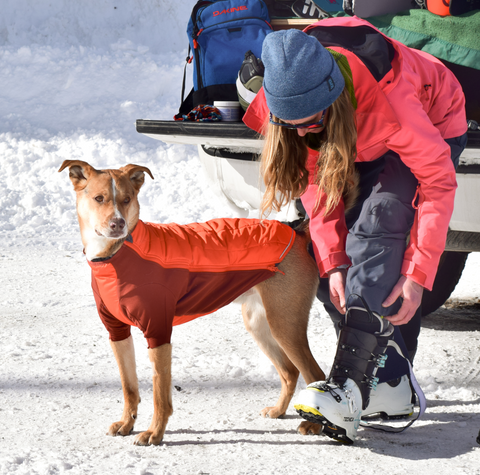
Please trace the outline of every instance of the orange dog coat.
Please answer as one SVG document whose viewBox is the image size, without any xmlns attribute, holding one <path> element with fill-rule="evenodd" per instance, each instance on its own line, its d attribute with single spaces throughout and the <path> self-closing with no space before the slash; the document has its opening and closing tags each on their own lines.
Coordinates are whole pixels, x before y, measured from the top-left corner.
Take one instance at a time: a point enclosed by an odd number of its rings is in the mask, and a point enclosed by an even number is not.
<svg viewBox="0 0 480 475">
<path fill-rule="evenodd" d="M 97 262 L 89 261 L 92 272 L 92 286 L 99 314 L 113 341 L 119 341 L 129 337 L 131 325 L 138 327 L 144 334 L 151 349 L 170 342 L 172 327 L 213 312 L 230 303 L 250 288 L 274 275 L 277 270 L 276 265 L 281 262 L 294 243 L 295 233 L 293 229 L 277 221 L 263 221 L 248 219 L 218 219 L 206 222 L 186 225 L 145 223 L 140 221 L 118 252 L 111 258 Z"/>
</svg>

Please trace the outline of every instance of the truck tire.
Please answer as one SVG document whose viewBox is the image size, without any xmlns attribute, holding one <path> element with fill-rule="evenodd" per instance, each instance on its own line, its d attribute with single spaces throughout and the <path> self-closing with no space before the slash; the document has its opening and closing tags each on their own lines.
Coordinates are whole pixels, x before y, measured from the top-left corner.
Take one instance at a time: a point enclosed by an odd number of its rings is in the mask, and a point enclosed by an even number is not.
<svg viewBox="0 0 480 475">
<path fill-rule="evenodd" d="M 437 273 L 433 286 L 432 291 L 425 290 L 423 293 L 422 304 L 422 316 L 425 316 L 436 311 L 441 306 L 446 302 L 455 288 L 462 274 L 469 252 L 457 252 L 445 251 L 441 257 Z"/>
<path fill-rule="evenodd" d="M 480 252 L 480 233 L 476 232 L 455 231 L 449 230 L 448 234 L 445 248 L 447 251 L 466 252 Z"/>
</svg>

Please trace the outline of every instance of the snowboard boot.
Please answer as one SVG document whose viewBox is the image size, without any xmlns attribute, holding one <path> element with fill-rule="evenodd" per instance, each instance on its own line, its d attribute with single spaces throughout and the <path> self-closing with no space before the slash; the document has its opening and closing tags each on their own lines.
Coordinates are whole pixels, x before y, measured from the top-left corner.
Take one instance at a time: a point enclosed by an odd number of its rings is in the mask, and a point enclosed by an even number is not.
<svg viewBox="0 0 480 475">
<path fill-rule="evenodd" d="M 370 393 L 370 400 L 368 405 L 362 413 L 361 417 L 366 418 L 377 414 L 383 418 L 388 419 L 400 419 L 410 416 L 414 411 L 414 403 L 415 399 L 410 382 L 409 375 L 404 375 L 395 380 L 381 383 L 377 385 L 376 390 Z"/>
<path fill-rule="evenodd" d="M 307 19 L 319 19 L 331 17 L 331 15 L 316 4 L 314 0 L 295 0 L 291 7 L 292 11 L 297 17 Z"/>
<path fill-rule="evenodd" d="M 260 58 L 256 57 L 253 52 L 249 50 L 245 55 L 244 60 L 240 68 L 236 83 L 237 93 L 241 107 L 245 111 L 263 85 L 264 69 L 264 65 Z"/>
<path fill-rule="evenodd" d="M 371 390 L 376 388 L 378 380 L 375 375 L 378 368 L 384 366 L 386 358 L 385 354 L 389 339 L 393 334 L 394 327 L 381 316 L 371 311 L 363 300 L 359 297 L 364 306 L 349 306 L 339 336 L 333 367 L 326 382 L 316 382 L 309 385 L 299 395 L 294 407 L 303 418 L 309 421 L 322 424 L 324 434 L 338 441 L 349 444 L 354 442 L 360 422 L 362 413 L 369 405 L 370 395 Z"/>
</svg>

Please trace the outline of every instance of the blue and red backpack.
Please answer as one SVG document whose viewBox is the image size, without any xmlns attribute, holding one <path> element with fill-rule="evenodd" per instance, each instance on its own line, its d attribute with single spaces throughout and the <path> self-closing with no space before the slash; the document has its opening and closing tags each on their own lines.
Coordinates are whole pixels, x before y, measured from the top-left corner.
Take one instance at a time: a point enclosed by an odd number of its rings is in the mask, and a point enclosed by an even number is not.
<svg viewBox="0 0 480 475">
<path fill-rule="evenodd" d="M 187 28 L 187 34 L 189 41 L 189 51 L 187 59 L 187 64 L 193 62 L 193 89 L 184 101 L 185 75 L 182 90 L 182 103 L 180 107 L 180 112 L 187 113 L 196 106 L 200 104 L 208 104 L 212 105 L 214 101 L 237 101 L 238 97 L 235 83 L 246 52 L 252 51 L 257 57 L 261 56 L 263 39 L 272 31 L 269 13 L 264 0 L 199 0 L 193 9 Z"/>
</svg>

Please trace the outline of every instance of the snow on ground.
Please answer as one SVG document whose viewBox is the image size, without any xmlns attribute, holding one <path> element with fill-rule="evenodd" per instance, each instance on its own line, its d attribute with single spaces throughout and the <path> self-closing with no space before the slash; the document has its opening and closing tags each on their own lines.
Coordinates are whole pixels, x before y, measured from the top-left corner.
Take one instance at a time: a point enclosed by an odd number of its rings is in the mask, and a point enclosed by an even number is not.
<svg viewBox="0 0 480 475">
<path fill-rule="evenodd" d="M 301 437 L 295 430 L 300 421 L 291 407 L 281 420 L 261 419 L 259 410 L 275 401 L 280 387 L 276 373 L 243 328 L 238 306 L 232 305 L 214 314 L 174 329 L 173 341 L 174 414 L 170 419 L 163 446 L 135 447 L 131 437 L 113 438 L 104 435 L 110 423 L 118 419 L 122 410 L 122 394 L 116 365 L 94 304 L 76 222 L 74 198 L 67 172 L 56 173 L 65 159 L 84 159 L 99 168 L 116 167 L 132 162 L 150 167 L 156 179 L 147 179 L 141 194 L 142 219 L 183 223 L 233 215 L 228 205 L 213 193 L 198 162 L 195 147 L 169 146 L 135 133 L 135 118 L 171 119 L 178 106 L 185 48 L 185 24 L 194 1 L 114 0 L 3 0 L 0 21 L 0 289 L 1 350 L 0 355 L 0 474 L 183 474 L 280 474 L 330 472 L 350 474 L 393 473 L 480 474 L 480 448 L 474 441 L 480 427 L 480 313 L 478 306 L 480 255 L 472 253 L 451 305 L 425 319 L 414 370 L 429 402 L 424 418 L 403 434 L 392 435 L 362 429 L 354 446 L 341 446 L 324 437 Z M 318 303 L 312 311 L 309 336 L 315 356 L 326 372 L 332 363 L 336 337 L 326 314 Z M 151 370 L 142 334 L 134 332 L 142 400 L 136 431 L 146 430 L 152 414 Z"/>
</svg>

